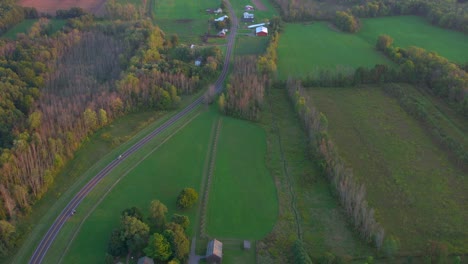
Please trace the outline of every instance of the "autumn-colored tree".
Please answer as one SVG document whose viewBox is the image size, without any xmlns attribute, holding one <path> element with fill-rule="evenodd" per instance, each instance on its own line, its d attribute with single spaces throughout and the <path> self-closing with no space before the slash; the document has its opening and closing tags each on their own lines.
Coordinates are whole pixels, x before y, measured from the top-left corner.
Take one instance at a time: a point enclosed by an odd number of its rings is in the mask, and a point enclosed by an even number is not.
<svg viewBox="0 0 468 264">
<path fill-rule="evenodd" d="M 182 209 L 190 208 L 191 207 L 197 202 L 198 198 L 198 193 L 192 188 L 184 188 L 179 195 L 177 199 L 177 206 Z"/>
<path fill-rule="evenodd" d="M 150 238 L 147 246 L 144 250 L 144 252 L 148 257 L 156 259 L 158 261 L 162 261 L 160 262 L 166 261 L 170 258 L 172 254 L 171 250 L 171 246 L 170 244 L 164 236 L 158 233 L 154 233 Z"/>
<path fill-rule="evenodd" d="M 165 216 L 168 210 L 166 206 L 161 202 L 158 200 L 153 200 L 150 205 L 149 211 L 150 211 L 149 219 L 152 226 L 153 226 L 158 230 L 162 230 L 166 222 L 166 218 Z"/>
</svg>

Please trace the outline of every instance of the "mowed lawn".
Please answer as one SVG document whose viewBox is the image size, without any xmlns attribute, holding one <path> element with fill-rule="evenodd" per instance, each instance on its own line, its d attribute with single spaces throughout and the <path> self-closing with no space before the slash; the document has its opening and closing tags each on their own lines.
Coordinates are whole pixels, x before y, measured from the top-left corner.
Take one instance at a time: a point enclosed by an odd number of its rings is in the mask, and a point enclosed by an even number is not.
<svg viewBox="0 0 468 264">
<path fill-rule="evenodd" d="M 372 45 L 374 46 L 379 35 L 386 34 L 390 36 L 394 39 L 394 45 L 400 47 L 406 48 L 410 46 L 417 46 L 430 51 L 434 51 L 446 58 L 455 62 L 464 63 L 468 61 L 468 35 L 459 32 L 441 28 L 432 25 L 423 18 L 415 16 L 400 16 L 396 17 L 388 17 L 361 19 L 362 27 L 358 35 Z"/>
<path fill-rule="evenodd" d="M 154 6 L 153 14 L 157 24 L 168 34 L 177 34 L 183 42 L 200 42 L 200 36 L 207 32 L 208 28 L 208 21 L 213 19 L 217 16 L 208 14 L 205 10 L 209 8 L 218 8 L 222 2 L 218 0 L 214 1 L 205 0 L 195 1 L 173 0 L 156 0 Z"/>
<path fill-rule="evenodd" d="M 336 67 L 355 68 L 361 66 L 372 67 L 376 64 L 393 64 L 388 59 L 374 49 L 374 45 L 369 43 L 356 35 L 336 31 L 331 29 L 328 24 L 323 22 L 306 25 L 302 24 L 286 24 L 284 31 L 281 35 L 278 47 L 278 74 L 281 79 L 285 79 L 289 76 L 301 77 L 319 68 L 336 69 Z"/>
<path fill-rule="evenodd" d="M 265 133 L 262 128 L 255 124 L 237 119 L 223 117 L 217 148 L 216 164 L 214 169 L 208 204 L 207 221 L 207 232 L 209 236 L 221 238 L 256 239 L 260 239 L 271 231 L 276 221 L 278 212 L 278 202 L 274 182 L 265 165 L 266 145 Z"/>
<path fill-rule="evenodd" d="M 104 263 L 108 240 L 113 229 L 118 226 L 121 211 L 129 207 L 136 206 L 142 209 L 147 216 L 148 208 L 151 201 L 156 199 L 160 200 L 168 207 L 169 211 L 167 215 L 169 219 L 173 213 L 181 213 L 189 216 L 192 224 L 191 231 L 193 233 L 193 227 L 196 222 L 195 218 L 198 204 L 186 211 L 177 210 L 175 205 L 178 193 L 185 187 L 193 187 L 199 192 L 212 128 L 212 124 L 215 116 L 212 112 L 204 112 L 176 134 L 143 161 L 116 185 L 85 222 L 64 259 L 63 263 Z M 84 214 L 87 212 L 80 212 L 78 207 L 78 213 Z"/>
<path fill-rule="evenodd" d="M 429 240 L 441 241 L 447 244 L 450 252 L 468 252 L 468 231 L 466 224 L 468 217 L 468 185 L 466 174 L 456 168 L 444 152 L 435 144 L 420 123 L 406 113 L 393 98 L 388 97 L 377 87 L 362 88 L 310 88 L 308 92 L 317 108 L 327 116 L 329 125 L 329 133 L 333 139 L 340 153 L 354 172 L 355 177 L 366 185 L 368 202 L 376 209 L 376 217 L 382 224 L 387 235 L 394 235 L 400 239 L 402 253 L 414 254 L 423 250 Z"/>
<path fill-rule="evenodd" d="M 265 53 L 270 38 L 268 37 L 264 37 L 242 36 L 238 36 L 236 40 L 235 51 L 235 55 L 261 55 Z"/>
</svg>

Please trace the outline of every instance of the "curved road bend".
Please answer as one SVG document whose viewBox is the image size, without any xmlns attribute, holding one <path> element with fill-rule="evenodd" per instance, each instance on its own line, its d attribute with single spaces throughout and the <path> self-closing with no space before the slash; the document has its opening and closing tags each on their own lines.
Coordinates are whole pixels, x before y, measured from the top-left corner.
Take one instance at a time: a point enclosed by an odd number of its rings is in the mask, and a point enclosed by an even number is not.
<svg viewBox="0 0 468 264">
<path fill-rule="evenodd" d="M 67 220 L 72 214 L 73 211 L 96 185 L 114 168 L 132 154 L 138 150 L 153 138 L 158 135 L 180 119 L 189 113 L 203 102 L 203 96 L 201 96 L 192 103 L 142 139 L 124 152 L 119 159 L 115 159 L 110 163 L 95 176 L 75 195 L 58 216 L 40 242 L 30 259 L 29 263 L 34 264 L 40 264 L 57 235 Z M 233 48 L 235 41 L 235 37 L 237 30 L 238 22 L 235 16 L 230 3 L 228 3 L 228 7 L 231 17 L 232 26 L 231 32 L 228 37 L 226 53 L 222 71 L 215 83 L 216 91 L 219 93 L 223 88 L 223 83 L 227 75 Z"/>
</svg>

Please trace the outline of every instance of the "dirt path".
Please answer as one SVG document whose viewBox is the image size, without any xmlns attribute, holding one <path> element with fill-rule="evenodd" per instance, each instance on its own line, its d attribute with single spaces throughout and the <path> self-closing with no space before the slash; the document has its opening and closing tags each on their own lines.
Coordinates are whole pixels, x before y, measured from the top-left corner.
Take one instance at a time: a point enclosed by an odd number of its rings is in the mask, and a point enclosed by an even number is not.
<svg viewBox="0 0 468 264">
<path fill-rule="evenodd" d="M 266 6 L 262 3 L 262 0 L 252 0 L 252 2 L 255 6 L 256 9 L 260 11 L 265 11 L 267 10 Z"/>
</svg>

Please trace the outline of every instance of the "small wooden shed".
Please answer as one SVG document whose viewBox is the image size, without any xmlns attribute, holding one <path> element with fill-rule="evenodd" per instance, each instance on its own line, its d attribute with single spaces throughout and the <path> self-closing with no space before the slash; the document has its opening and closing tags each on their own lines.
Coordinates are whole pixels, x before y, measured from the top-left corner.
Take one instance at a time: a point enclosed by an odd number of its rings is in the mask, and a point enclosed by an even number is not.
<svg viewBox="0 0 468 264">
<path fill-rule="evenodd" d="M 207 246 L 206 259 L 208 263 L 221 263 L 222 261 L 222 242 L 218 241 L 220 240 L 212 239 L 214 240 L 209 241 Z"/>
</svg>

